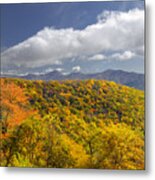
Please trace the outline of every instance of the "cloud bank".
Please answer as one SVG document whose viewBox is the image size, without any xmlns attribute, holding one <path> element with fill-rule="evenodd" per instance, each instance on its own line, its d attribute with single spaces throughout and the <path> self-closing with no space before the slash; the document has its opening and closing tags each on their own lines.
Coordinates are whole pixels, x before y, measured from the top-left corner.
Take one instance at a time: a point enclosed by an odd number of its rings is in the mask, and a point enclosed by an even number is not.
<svg viewBox="0 0 155 180">
<path fill-rule="evenodd" d="M 79 72 L 81 70 L 80 66 L 74 66 L 72 69 L 73 72 Z"/>
<path fill-rule="evenodd" d="M 131 59 L 136 56 L 143 56 L 144 52 L 144 10 L 136 9 L 132 9 L 127 12 L 111 11 L 105 11 L 98 15 L 96 23 L 88 26 L 84 29 L 78 30 L 72 28 L 64 29 L 55 29 L 51 27 L 46 27 L 35 35 L 20 43 L 2 52 L 1 56 L 2 70 L 17 70 L 20 68 L 33 68 L 45 66 L 49 65 L 60 64 L 65 63 L 66 60 L 79 59 L 98 61 L 109 59 L 105 54 L 110 53 L 109 58 L 114 60 L 127 60 Z"/>
</svg>

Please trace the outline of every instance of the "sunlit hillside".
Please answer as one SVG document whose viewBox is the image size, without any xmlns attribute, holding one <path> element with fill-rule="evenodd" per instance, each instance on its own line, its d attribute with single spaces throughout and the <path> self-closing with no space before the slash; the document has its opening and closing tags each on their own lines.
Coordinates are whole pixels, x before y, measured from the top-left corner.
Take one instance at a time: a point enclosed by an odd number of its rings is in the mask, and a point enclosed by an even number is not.
<svg viewBox="0 0 155 180">
<path fill-rule="evenodd" d="M 1 157 L 1 166 L 38 167 L 71 168 L 89 168 L 112 169 L 144 169 L 144 92 L 108 81 L 100 80 L 85 80 L 45 81 L 37 81 L 17 79 L 2 78 L 1 81 Z"/>
</svg>

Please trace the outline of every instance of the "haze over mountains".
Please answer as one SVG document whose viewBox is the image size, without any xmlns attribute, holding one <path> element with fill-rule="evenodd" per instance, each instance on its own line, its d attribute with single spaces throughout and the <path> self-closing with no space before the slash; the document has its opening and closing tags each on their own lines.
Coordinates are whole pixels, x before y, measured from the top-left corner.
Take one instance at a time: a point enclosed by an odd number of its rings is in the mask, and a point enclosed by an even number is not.
<svg viewBox="0 0 155 180">
<path fill-rule="evenodd" d="M 107 71 L 91 74 L 86 74 L 79 72 L 74 72 L 67 75 L 65 75 L 60 72 L 55 70 L 55 71 L 50 72 L 45 74 L 30 74 L 23 76 L 1 75 L 4 77 L 13 77 L 26 79 L 31 80 L 47 80 L 45 81 L 54 80 L 68 80 L 66 79 L 73 80 L 80 80 L 91 79 L 106 80 L 113 81 L 117 83 L 132 87 L 133 87 L 137 89 L 144 90 L 144 74 L 140 74 L 133 72 L 128 72 L 121 70 L 105 70 Z"/>
</svg>

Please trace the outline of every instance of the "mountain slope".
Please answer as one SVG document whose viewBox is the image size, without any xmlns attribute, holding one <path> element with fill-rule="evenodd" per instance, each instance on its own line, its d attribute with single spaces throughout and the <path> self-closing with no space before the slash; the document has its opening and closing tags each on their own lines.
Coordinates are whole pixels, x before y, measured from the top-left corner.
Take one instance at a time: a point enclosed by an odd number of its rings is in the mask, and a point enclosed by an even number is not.
<svg viewBox="0 0 155 180">
<path fill-rule="evenodd" d="M 137 89 L 144 90 L 144 76 L 145 75 L 132 72 L 128 72 L 120 70 L 108 70 L 100 73 L 90 74 L 85 74 L 78 72 L 71 73 L 67 75 L 63 75 L 61 72 L 55 71 L 49 73 L 37 75 L 33 74 L 29 74 L 25 76 L 14 76 L 14 77 L 26 79 L 33 80 L 47 80 L 45 81 L 54 80 L 84 80 L 89 79 L 106 80 L 113 81 L 117 83 L 131 87 L 133 87 Z"/>
<path fill-rule="evenodd" d="M 47 113 L 55 110 L 53 107 L 62 107 L 58 110 L 57 108 L 56 112 L 60 111 L 60 115 L 66 113 L 63 108 L 67 107 L 72 112 L 76 111 L 76 113 L 82 110 L 84 113 L 82 117 L 88 119 L 93 117 L 106 119 L 113 118 L 117 121 L 123 121 L 131 125 L 135 122 L 126 121 L 129 117 L 133 119 L 134 115 L 136 118 L 136 123 L 138 127 L 143 122 L 144 114 L 144 92 L 139 90 L 134 89 L 129 87 L 117 84 L 118 83 L 102 80 L 77 80 L 47 81 L 49 82 L 40 80 L 36 81 L 25 80 L 15 79 L 11 79 L 20 86 L 25 88 L 26 93 L 32 106 L 38 109 L 41 114 Z"/>
<path fill-rule="evenodd" d="M 116 82 L 117 83 L 125 85 L 132 87 L 134 87 L 138 89 L 144 90 L 144 75 L 142 74 L 135 73 L 131 72 L 127 72 L 120 70 L 108 70 L 102 73 L 95 74 L 93 75 L 94 79 L 103 79 Z"/>
<path fill-rule="evenodd" d="M 2 92 L 2 121 L 0 121 L 0 126 L 2 130 L 1 143 L 1 166 L 36 167 L 69 168 L 89 168 L 112 169 L 144 169 L 144 92 L 139 90 L 104 80 L 69 80 L 57 81 L 27 80 L 11 78 L 4 78 L 1 80 Z"/>
</svg>

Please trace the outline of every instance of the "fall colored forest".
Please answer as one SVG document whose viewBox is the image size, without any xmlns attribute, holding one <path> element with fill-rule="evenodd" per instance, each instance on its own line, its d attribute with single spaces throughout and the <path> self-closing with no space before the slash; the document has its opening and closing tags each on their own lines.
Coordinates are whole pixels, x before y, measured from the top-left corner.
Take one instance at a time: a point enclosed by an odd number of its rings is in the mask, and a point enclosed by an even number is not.
<svg viewBox="0 0 155 180">
<path fill-rule="evenodd" d="M 1 78 L 1 109 L 0 118 L 1 116 L 0 127 L 1 130 L 0 135 L 0 152 L 1 156 L 0 163 L 1 166 L 32 167 L 67 168 L 86 168 L 109 169 L 137 169 L 141 170 L 144 169 L 144 136 L 145 132 L 144 125 L 144 92 L 136 89 L 114 83 L 109 81 L 99 80 L 74 80 L 56 81 L 26 80 L 10 78 Z"/>
</svg>

